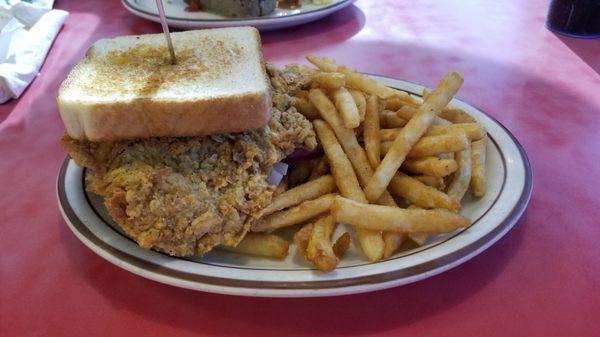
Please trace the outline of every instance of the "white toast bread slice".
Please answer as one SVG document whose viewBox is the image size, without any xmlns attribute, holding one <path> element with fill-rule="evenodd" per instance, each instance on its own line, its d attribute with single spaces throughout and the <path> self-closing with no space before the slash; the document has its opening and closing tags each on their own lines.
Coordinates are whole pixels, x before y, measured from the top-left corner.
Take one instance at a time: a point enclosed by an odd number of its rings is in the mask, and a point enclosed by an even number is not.
<svg viewBox="0 0 600 337">
<path fill-rule="evenodd" d="M 94 141 L 110 141 L 139 138 L 192 136 L 245 131 L 265 126 L 270 117 L 271 104 L 270 87 L 262 59 L 259 32 L 251 26 L 196 31 L 176 32 L 171 34 L 177 58 L 177 65 L 170 65 L 164 34 L 158 34 L 121 37 L 99 40 L 89 49 L 84 59 L 76 65 L 60 88 L 57 100 L 60 113 L 68 134 L 73 138 Z"/>
</svg>

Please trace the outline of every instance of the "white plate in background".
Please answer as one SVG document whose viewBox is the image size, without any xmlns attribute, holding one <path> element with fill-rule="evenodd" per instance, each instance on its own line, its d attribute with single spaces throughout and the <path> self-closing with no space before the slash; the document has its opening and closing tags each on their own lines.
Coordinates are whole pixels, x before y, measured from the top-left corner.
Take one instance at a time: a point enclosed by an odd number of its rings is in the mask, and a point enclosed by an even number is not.
<svg viewBox="0 0 600 337">
<path fill-rule="evenodd" d="M 297 9 L 284 9 L 276 8 L 272 14 L 266 16 L 245 18 L 230 18 L 207 12 L 198 11 L 196 12 L 189 12 L 185 10 L 187 6 L 183 0 L 163 0 L 167 22 L 170 27 L 185 29 L 196 29 L 241 26 L 253 26 L 260 30 L 272 30 L 299 25 L 320 19 L 344 8 L 352 4 L 356 0 L 332 0 L 330 4 L 326 5 L 304 5 Z M 123 5 L 130 13 L 152 21 L 159 22 L 158 13 L 155 0 L 122 0 Z"/>
</svg>

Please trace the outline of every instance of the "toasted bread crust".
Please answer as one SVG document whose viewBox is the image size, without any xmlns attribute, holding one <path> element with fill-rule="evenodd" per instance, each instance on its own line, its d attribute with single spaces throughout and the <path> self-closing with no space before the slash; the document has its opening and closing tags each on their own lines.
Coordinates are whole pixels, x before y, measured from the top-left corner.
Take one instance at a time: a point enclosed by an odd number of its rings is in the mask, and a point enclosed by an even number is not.
<svg viewBox="0 0 600 337">
<path fill-rule="evenodd" d="M 139 99 L 129 102 L 111 102 L 91 104 L 64 104 L 59 98 L 58 102 L 67 133 L 73 138 L 94 141 L 111 141 L 155 137 L 176 137 L 206 135 L 222 133 L 237 132 L 263 127 L 270 118 L 271 96 L 266 93 L 249 93 L 245 95 L 231 96 L 199 101 L 170 101 L 146 99 Z"/>
<path fill-rule="evenodd" d="M 205 91 L 204 87 L 210 88 L 215 77 L 224 76 L 225 80 L 234 83 L 244 83 L 244 78 L 236 77 L 240 72 L 239 67 L 230 69 L 229 62 L 245 55 L 218 57 L 228 50 L 220 41 L 229 41 L 221 36 L 215 44 L 221 49 L 207 52 L 195 60 L 171 70 L 161 71 L 156 71 L 147 65 L 140 72 L 145 76 L 149 72 L 152 77 L 125 76 L 125 82 L 111 82 L 120 71 L 96 49 L 111 50 L 110 40 L 99 40 L 88 52 L 85 59 L 75 67 L 60 87 L 57 102 L 68 135 L 75 139 L 95 141 L 113 141 L 154 137 L 171 137 L 196 136 L 243 131 L 263 127 L 271 117 L 271 96 L 268 79 L 263 63 L 260 48 L 260 35 L 256 29 L 248 28 L 242 33 L 251 40 L 247 45 L 243 42 L 232 43 L 234 50 L 251 50 L 253 75 L 252 85 L 235 85 L 215 94 Z M 181 53 L 190 52 L 189 43 L 212 37 L 209 29 L 201 32 L 188 32 L 174 33 L 174 41 L 187 41 L 179 43 Z M 95 81 L 87 82 L 87 91 L 80 95 L 78 90 L 90 67 L 104 71 Z M 191 95 L 179 95 L 180 89 L 169 90 L 162 87 L 174 84 L 181 86 L 189 82 Z M 144 46 L 155 48 L 153 43 L 164 37 L 146 36 L 139 41 L 152 39 L 152 43 L 139 42 Z M 130 42 L 121 42 L 127 46 L 138 47 L 136 36 L 122 38 Z M 139 62 L 140 54 L 122 54 L 117 59 L 126 59 L 130 56 Z M 169 79 L 175 70 L 186 78 Z M 157 49 L 150 49 L 153 57 L 157 57 Z M 99 88 L 110 88 L 96 91 L 96 83 L 100 83 Z M 132 86 L 143 88 L 132 93 Z M 213 68 L 205 68 L 207 64 L 218 65 Z M 217 34 L 230 34 L 221 29 Z M 205 45 L 203 51 L 212 49 Z M 197 77 L 193 70 L 200 72 Z M 239 31 L 243 28 L 232 28 Z M 191 66 L 192 72 L 187 70 Z"/>
</svg>

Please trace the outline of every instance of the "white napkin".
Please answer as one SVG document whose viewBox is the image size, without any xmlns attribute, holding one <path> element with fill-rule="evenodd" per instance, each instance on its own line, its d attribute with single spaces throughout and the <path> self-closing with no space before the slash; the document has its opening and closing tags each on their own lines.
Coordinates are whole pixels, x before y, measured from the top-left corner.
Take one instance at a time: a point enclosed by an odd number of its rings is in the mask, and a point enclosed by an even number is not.
<svg viewBox="0 0 600 337">
<path fill-rule="evenodd" d="M 52 10 L 53 0 L 31 0 L 27 2 L 14 0 L 0 7 L 0 104 L 12 98 L 18 98 L 36 76 L 55 38 L 67 17 L 68 13 L 62 10 Z"/>
</svg>

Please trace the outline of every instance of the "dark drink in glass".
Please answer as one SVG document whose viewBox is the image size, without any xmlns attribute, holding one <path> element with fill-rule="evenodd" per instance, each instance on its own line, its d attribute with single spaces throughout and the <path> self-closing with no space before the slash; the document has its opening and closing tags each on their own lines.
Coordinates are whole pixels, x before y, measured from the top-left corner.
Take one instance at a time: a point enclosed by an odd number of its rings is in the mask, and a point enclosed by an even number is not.
<svg viewBox="0 0 600 337">
<path fill-rule="evenodd" d="M 547 27 L 553 31 L 562 34 L 577 37 L 588 37 L 586 38 L 600 37 L 600 0 L 552 0 L 550 4 L 547 20 Z"/>
</svg>

